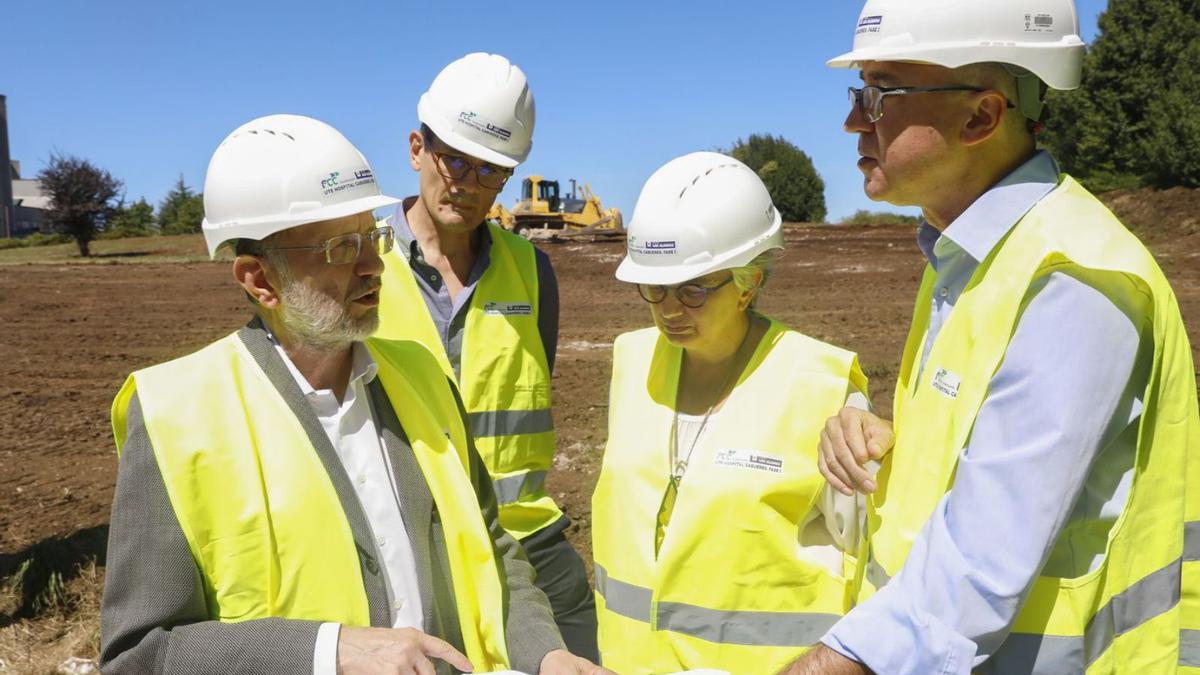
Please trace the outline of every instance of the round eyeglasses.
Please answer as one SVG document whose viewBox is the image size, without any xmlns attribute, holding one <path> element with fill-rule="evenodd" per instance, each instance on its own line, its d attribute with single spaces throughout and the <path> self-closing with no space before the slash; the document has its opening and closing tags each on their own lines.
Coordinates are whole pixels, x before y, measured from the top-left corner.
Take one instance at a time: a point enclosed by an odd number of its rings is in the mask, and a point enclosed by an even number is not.
<svg viewBox="0 0 1200 675">
<path fill-rule="evenodd" d="M 883 116 L 883 100 L 888 96 L 894 96 L 927 93 L 965 91 L 969 92 L 977 92 L 988 91 L 983 88 L 968 86 L 916 87 L 882 87 L 870 85 L 860 88 L 848 87 L 848 93 L 851 106 L 855 107 L 864 114 L 868 122 L 873 124 L 879 121 Z M 1014 104 L 1006 99 L 1007 108 L 1015 108 Z"/>
<path fill-rule="evenodd" d="M 376 228 L 366 233 L 356 232 L 335 236 L 318 245 L 308 246 L 274 247 L 261 249 L 265 250 L 299 250 L 324 251 L 326 264 L 339 265 L 352 263 L 358 260 L 361 254 L 364 240 L 368 241 L 381 256 L 387 253 L 394 247 L 394 231 L 391 225 Z"/>
<path fill-rule="evenodd" d="M 647 302 L 654 304 L 660 304 L 665 300 L 668 290 L 673 291 L 678 301 L 684 306 L 695 309 L 704 305 L 709 295 L 733 281 L 732 275 L 720 283 L 714 286 L 705 286 L 698 283 L 691 282 L 673 286 L 642 284 L 637 284 L 639 295 Z"/>
</svg>

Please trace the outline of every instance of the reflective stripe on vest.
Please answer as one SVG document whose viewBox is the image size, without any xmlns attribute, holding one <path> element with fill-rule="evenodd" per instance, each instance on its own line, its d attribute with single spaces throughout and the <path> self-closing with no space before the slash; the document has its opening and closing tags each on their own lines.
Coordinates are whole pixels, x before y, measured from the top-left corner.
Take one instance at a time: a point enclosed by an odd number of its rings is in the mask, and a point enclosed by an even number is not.
<svg viewBox="0 0 1200 675">
<path fill-rule="evenodd" d="M 953 482 L 954 472 L 991 379 L 1002 360 L 1028 288 L 1040 276 L 1065 271 L 1095 287 L 1122 307 L 1140 307 L 1153 321 L 1154 354 L 1139 431 L 1133 483 L 1125 509 L 1111 531 L 1103 566 L 1074 580 L 1038 576 L 1025 599 L 1008 640 L 979 671 L 1011 673 L 1100 673 L 1165 672 L 1177 666 L 1180 629 L 1200 629 L 1189 621 L 1189 575 L 1196 574 L 1185 550 L 1184 510 L 1194 514 L 1198 463 L 1187 458 L 1200 452 L 1200 422 L 1191 352 L 1173 292 L 1147 250 L 1094 197 L 1069 177 L 1031 209 L 981 265 L 932 346 L 924 373 L 918 366 L 928 325 L 935 274 L 927 266 L 897 381 L 894 418 L 897 442 L 877 477 L 881 488 L 868 500 L 869 559 L 863 575 L 875 584 L 900 570 L 916 535 Z M 960 384 L 954 397 L 944 396 L 933 386 L 939 369 L 957 374 Z M 1189 526 L 1186 537 L 1194 542 L 1200 534 Z M 865 584 L 859 600 L 870 594 Z"/>
<path fill-rule="evenodd" d="M 204 580 L 211 619 L 229 622 L 271 617 L 370 625 L 367 602 L 354 538 L 332 482 L 303 427 L 236 333 L 191 355 L 131 374 L 113 404 L 113 422 L 119 450 L 124 441 L 128 404 L 137 390 L 146 428 L 171 503 Z M 456 602 L 465 651 L 477 668 L 500 669 L 507 663 L 502 586 L 492 544 L 467 473 L 465 426 L 440 367 L 422 346 L 409 342 L 370 345 L 381 382 L 410 443 L 440 514 L 451 575 L 456 589 Z"/>
<path fill-rule="evenodd" d="M 854 355 L 772 323 L 725 403 L 709 420 L 691 455 L 658 556 L 654 552 L 657 511 L 667 489 L 674 400 L 682 354 L 653 328 L 621 335 L 615 343 L 607 444 L 593 502 L 593 531 L 600 651 L 605 667 L 624 673 L 670 672 L 702 667 L 740 673 L 775 673 L 797 657 L 847 610 L 848 594 L 844 578 L 802 558 L 797 538 L 825 484 L 816 467 L 816 449 L 824 422 L 841 408 L 851 387 L 865 391 L 866 383 Z"/>
<path fill-rule="evenodd" d="M 594 567 L 597 593 L 603 598 L 607 610 L 638 621 L 649 624 L 653 606 L 657 630 L 673 631 L 712 642 L 753 646 L 809 647 L 841 618 L 841 613 L 827 614 L 808 612 L 772 612 L 717 610 L 676 602 L 660 602 L 654 607 L 651 590 L 609 578 L 603 567 L 598 565 Z"/>
<path fill-rule="evenodd" d="M 491 474 L 500 505 L 500 522 L 515 538 L 522 539 L 557 521 L 562 513 L 544 488 L 544 477 L 553 460 L 555 437 L 551 412 L 550 373 L 537 322 L 539 311 L 536 255 L 533 246 L 522 238 L 488 223 L 491 240 L 488 266 L 471 295 L 464 328 L 458 382 L 476 446 Z M 405 246 L 397 246 L 385 259 L 380 308 L 380 325 L 375 338 L 415 340 L 427 346 L 450 378 L 456 376 L 410 267 Z"/>
<path fill-rule="evenodd" d="M 546 471 L 531 471 L 519 473 L 511 476 L 493 479 L 493 485 L 498 503 L 502 505 L 517 503 L 530 496 L 543 492 L 546 475 Z"/>
</svg>

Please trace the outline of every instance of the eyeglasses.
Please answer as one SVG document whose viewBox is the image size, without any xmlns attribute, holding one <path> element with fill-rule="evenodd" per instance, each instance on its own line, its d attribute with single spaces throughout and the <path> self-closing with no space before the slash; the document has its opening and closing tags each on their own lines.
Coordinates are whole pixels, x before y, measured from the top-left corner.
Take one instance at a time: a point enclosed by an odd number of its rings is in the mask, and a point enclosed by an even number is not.
<svg viewBox="0 0 1200 675">
<path fill-rule="evenodd" d="M 869 85 L 862 88 L 848 87 L 849 99 L 852 107 L 857 107 L 866 117 L 869 123 L 876 124 L 883 116 L 883 101 L 887 96 L 925 93 L 962 91 L 973 92 L 988 91 L 983 88 L 967 86 L 921 87 L 881 87 Z M 1015 108 L 1014 104 L 1006 99 L 1007 108 Z"/>
<path fill-rule="evenodd" d="M 672 290 L 680 303 L 689 308 L 698 308 L 704 305 L 709 295 L 719 289 L 733 281 L 732 275 L 720 283 L 714 286 L 706 286 L 696 283 L 687 283 L 675 286 L 637 284 L 639 295 L 647 302 L 654 304 L 662 303 L 665 299 L 668 290 Z"/>
<path fill-rule="evenodd" d="M 442 177 L 448 180 L 461 181 L 465 179 L 471 171 L 475 172 L 477 182 L 482 187 L 495 190 L 502 189 L 514 172 L 510 169 L 502 168 L 486 162 L 476 165 L 466 158 L 459 155 L 441 153 L 430 148 L 430 152 L 435 160 L 435 166 Z"/>
<path fill-rule="evenodd" d="M 376 228 L 367 233 L 356 232 L 335 236 L 318 245 L 310 246 L 275 247 L 265 248 L 261 250 L 320 250 L 324 252 L 326 264 L 339 265 L 352 263 L 358 260 L 361 254 L 364 239 L 368 240 L 380 256 L 387 253 L 393 248 L 394 240 L 394 231 L 391 225 Z"/>
</svg>

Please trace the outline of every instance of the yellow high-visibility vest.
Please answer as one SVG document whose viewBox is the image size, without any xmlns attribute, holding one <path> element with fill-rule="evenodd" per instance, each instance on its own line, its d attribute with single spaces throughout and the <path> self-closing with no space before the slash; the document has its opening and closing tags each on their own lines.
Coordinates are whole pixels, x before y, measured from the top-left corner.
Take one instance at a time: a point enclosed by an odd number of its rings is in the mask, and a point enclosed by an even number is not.
<svg viewBox="0 0 1200 675">
<path fill-rule="evenodd" d="M 986 666 L 1002 673 L 1169 673 L 1186 661 L 1179 644 L 1197 629 L 1196 595 L 1200 579 L 1200 534 L 1195 519 L 1200 438 L 1195 376 L 1186 331 L 1171 287 L 1145 247 L 1093 196 L 1066 175 L 1057 187 L 1032 208 L 979 267 L 933 344 L 924 370 L 918 376 L 936 274 L 927 267 L 918 297 L 897 383 L 894 414 L 897 442 L 878 475 L 879 490 L 868 500 L 869 557 L 865 560 L 865 577 L 880 583 L 898 572 L 920 530 L 954 480 L 956 465 L 995 372 L 1002 361 L 1028 289 L 1037 278 L 1063 271 L 1092 284 L 1121 306 L 1145 307 L 1153 325 L 1154 355 L 1139 426 L 1133 484 L 1125 509 L 1110 531 L 1104 563 L 1094 571 L 1073 579 L 1037 577 L 1008 638 Z M 1122 274 L 1136 290 L 1112 282 L 1112 273 Z"/>
<path fill-rule="evenodd" d="M 826 483 L 816 467 L 820 428 L 842 407 L 851 385 L 866 393 L 866 380 L 853 353 L 816 341 L 773 322 L 722 408 L 709 420 L 691 455 L 659 554 L 655 555 L 656 517 L 671 475 L 669 453 L 682 354 L 653 328 L 622 334 L 615 342 L 607 445 L 593 501 L 593 539 L 600 652 L 604 666 L 624 674 L 673 672 L 693 668 L 719 668 L 735 673 L 776 673 L 816 641 L 849 608 L 849 589 L 843 577 L 799 558 L 799 533 Z"/>
<path fill-rule="evenodd" d="M 202 577 L 211 619 L 227 623 L 267 617 L 327 621 L 360 626 L 370 625 L 368 603 L 353 535 L 330 477 L 296 416 L 235 333 L 180 359 L 135 372 L 127 380 L 113 403 L 112 418 L 118 453 L 125 440 L 128 405 L 138 391 L 144 422 L 169 498 Z M 441 368 L 421 345 L 407 342 L 377 343 L 367 343 L 379 367 L 378 375 L 412 447 L 440 514 L 466 654 L 477 669 L 503 669 L 508 661 L 504 629 L 503 589 L 491 540 L 467 472 L 467 439 L 459 410 Z"/>
<path fill-rule="evenodd" d="M 528 241 L 489 223 L 491 238 L 490 263 L 476 287 L 468 306 L 463 338 L 458 381 L 477 448 L 489 470 L 500 507 L 500 524 L 517 539 L 525 538 L 558 520 L 562 513 L 543 485 L 553 459 L 556 443 L 551 412 L 550 372 L 538 325 L 538 283 L 535 250 Z M 380 339 L 414 340 L 428 347 L 451 379 L 456 376 L 416 282 L 402 246 L 398 246 L 386 256 L 380 302 L 380 326 L 374 337 Z"/>
</svg>

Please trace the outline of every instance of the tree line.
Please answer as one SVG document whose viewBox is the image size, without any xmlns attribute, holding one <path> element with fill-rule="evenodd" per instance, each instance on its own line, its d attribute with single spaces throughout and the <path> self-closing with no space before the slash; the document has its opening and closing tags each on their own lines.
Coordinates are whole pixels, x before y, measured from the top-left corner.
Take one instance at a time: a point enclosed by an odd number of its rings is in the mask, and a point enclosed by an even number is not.
<svg viewBox="0 0 1200 675">
<path fill-rule="evenodd" d="M 50 196 L 50 205 L 44 217 L 54 231 L 70 237 L 76 242 L 81 256 L 90 256 L 90 242 L 98 237 L 123 237 L 184 234 L 200 232 L 204 213 L 202 194 L 194 192 L 186 183 L 182 175 L 160 203 L 157 210 L 143 197 L 127 205 L 122 191 L 124 182 L 85 159 L 55 153 L 38 176 L 42 189 Z"/>
</svg>

